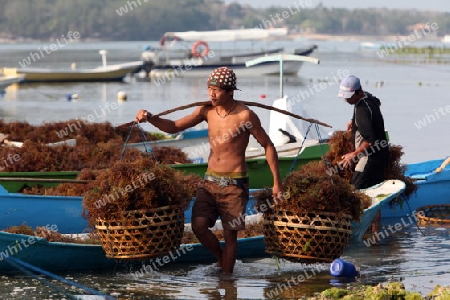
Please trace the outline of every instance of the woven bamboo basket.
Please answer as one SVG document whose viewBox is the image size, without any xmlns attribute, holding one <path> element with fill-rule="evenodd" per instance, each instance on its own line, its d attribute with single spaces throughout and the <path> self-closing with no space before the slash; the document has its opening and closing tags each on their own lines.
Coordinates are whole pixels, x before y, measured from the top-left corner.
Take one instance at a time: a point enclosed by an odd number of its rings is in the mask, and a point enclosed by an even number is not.
<svg viewBox="0 0 450 300">
<path fill-rule="evenodd" d="M 417 223 L 421 225 L 429 225 L 450 226 L 450 204 L 442 204 L 440 205 L 430 205 L 417 208 L 415 212 Z"/>
<path fill-rule="evenodd" d="M 108 220 L 102 219 L 97 219 L 96 229 L 107 257 L 111 258 L 128 260 L 139 259 L 147 259 L 164 255 L 173 250 L 179 249 L 184 229 L 184 209 L 178 206 L 166 206 L 158 208 L 144 211 L 139 210 L 127 211 L 120 218 Z"/>
<path fill-rule="evenodd" d="M 306 263 L 325 262 L 331 262 L 335 259 L 340 257 L 344 250 L 349 240 L 351 233 L 351 216 L 346 214 L 339 214 L 327 212 L 313 212 L 298 214 L 282 210 L 265 215 L 263 224 L 266 248 L 267 253 L 293 261 Z"/>
</svg>

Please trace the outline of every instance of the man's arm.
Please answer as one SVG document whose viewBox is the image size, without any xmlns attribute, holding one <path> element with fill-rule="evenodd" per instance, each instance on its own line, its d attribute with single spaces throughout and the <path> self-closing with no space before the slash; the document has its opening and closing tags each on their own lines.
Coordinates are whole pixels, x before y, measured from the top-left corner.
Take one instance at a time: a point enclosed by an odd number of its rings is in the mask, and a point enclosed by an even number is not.
<svg viewBox="0 0 450 300">
<path fill-rule="evenodd" d="M 159 116 L 153 116 L 149 111 L 143 110 L 138 111 L 136 118 L 136 122 L 140 123 L 146 121 L 147 121 L 159 129 L 165 132 L 170 133 L 176 133 L 182 131 L 186 129 L 194 126 L 200 123 L 206 119 L 203 106 L 196 109 L 193 113 L 177 120 L 173 120 L 157 117 Z"/>
<path fill-rule="evenodd" d="M 355 151 L 348 153 L 342 156 L 341 159 L 340 164 L 342 164 L 344 168 L 346 168 L 350 167 L 357 162 L 358 158 L 358 155 L 361 153 L 366 152 L 366 148 L 367 150 L 371 145 L 371 144 L 364 140 L 356 150 L 355 148 Z"/>
<path fill-rule="evenodd" d="M 372 145 L 371 140 L 373 136 L 373 128 L 371 120 L 372 116 L 370 111 L 366 107 L 362 106 L 355 108 L 355 121 L 357 125 L 358 130 L 363 138 L 363 140 L 357 149 L 352 152 L 346 154 L 341 157 L 341 163 L 345 168 L 350 167 L 357 162 L 359 153 L 367 152 L 371 145 Z"/>
<path fill-rule="evenodd" d="M 281 177 L 279 171 L 278 156 L 275 148 L 273 143 L 270 138 L 262 127 L 259 119 L 257 115 L 251 110 L 249 116 L 249 120 L 253 126 L 249 130 L 250 132 L 261 146 L 265 149 L 265 155 L 271 171 L 274 180 L 273 187 L 273 196 L 279 197 L 283 193 L 283 189 Z"/>
</svg>

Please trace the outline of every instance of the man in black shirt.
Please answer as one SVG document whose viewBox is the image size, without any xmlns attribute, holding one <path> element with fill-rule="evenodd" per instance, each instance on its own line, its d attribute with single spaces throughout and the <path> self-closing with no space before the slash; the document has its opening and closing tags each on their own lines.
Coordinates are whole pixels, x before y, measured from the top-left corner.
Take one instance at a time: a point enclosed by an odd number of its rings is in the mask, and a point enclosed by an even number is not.
<svg viewBox="0 0 450 300">
<path fill-rule="evenodd" d="M 380 183 L 384 180 L 384 174 L 388 158 L 388 142 L 386 138 L 383 116 L 380 110 L 381 103 L 379 99 L 369 93 L 362 90 L 359 78 L 350 75 L 342 80 L 338 96 L 345 99 L 347 103 L 354 105 L 354 110 L 352 119 L 347 129 L 351 130 L 353 139 L 355 146 L 355 150 L 342 156 L 342 164 L 346 167 L 356 164 L 354 173 L 351 182 L 357 189 L 364 189 Z"/>
</svg>

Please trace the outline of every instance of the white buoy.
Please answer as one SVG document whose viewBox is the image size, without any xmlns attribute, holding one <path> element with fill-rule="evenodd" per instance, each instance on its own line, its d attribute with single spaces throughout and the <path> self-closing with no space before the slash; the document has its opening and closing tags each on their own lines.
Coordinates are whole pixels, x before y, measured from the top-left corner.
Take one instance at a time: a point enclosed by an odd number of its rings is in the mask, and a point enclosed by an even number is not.
<svg viewBox="0 0 450 300">
<path fill-rule="evenodd" d="M 127 100 L 127 96 L 126 92 L 122 91 L 119 91 L 117 95 L 118 96 L 118 100 L 122 100 L 123 101 Z"/>
</svg>

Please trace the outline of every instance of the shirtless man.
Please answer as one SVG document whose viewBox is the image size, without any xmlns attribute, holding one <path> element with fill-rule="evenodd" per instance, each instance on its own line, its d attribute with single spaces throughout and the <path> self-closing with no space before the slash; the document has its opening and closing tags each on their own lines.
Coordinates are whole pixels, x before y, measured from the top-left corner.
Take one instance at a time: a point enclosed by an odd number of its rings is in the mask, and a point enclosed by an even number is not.
<svg viewBox="0 0 450 300">
<path fill-rule="evenodd" d="M 278 157 L 274 145 L 263 128 L 257 115 L 245 105 L 234 99 L 234 90 L 236 90 L 236 77 L 234 72 L 226 67 L 221 67 L 212 71 L 207 83 L 209 97 L 212 104 L 199 107 L 191 114 L 174 121 L 154 116 L 146 110 L 140 110 L 135 118 L 137 122 L 147 121 L 163 131 L 169 133 L 177 133 L 204 121 L 208 123 L 210 150 L 208 161 L 208 168 L 203 181 L 199 186 L 192 212 L 192 230 L 204 247 L 211 251 L 216 258 L 223 274 L 232 274 L 237 254 L 237 234 L 239 230 L 245 229 L 244 219 L 246 206 L 248 199 L 248 178 L 246 172 L 245 151 L 249 142 L 250 134 L 264 147 L 267 161 L 270 167 L 274 181 L 273 186 L 273 196 L 279 198 L 283 191 L 278 165 Z M 225 247 L 222 249 L 216 236 L 208 228 L 214 225 L 220 215 L 224 231 Z"/>
</svg>

